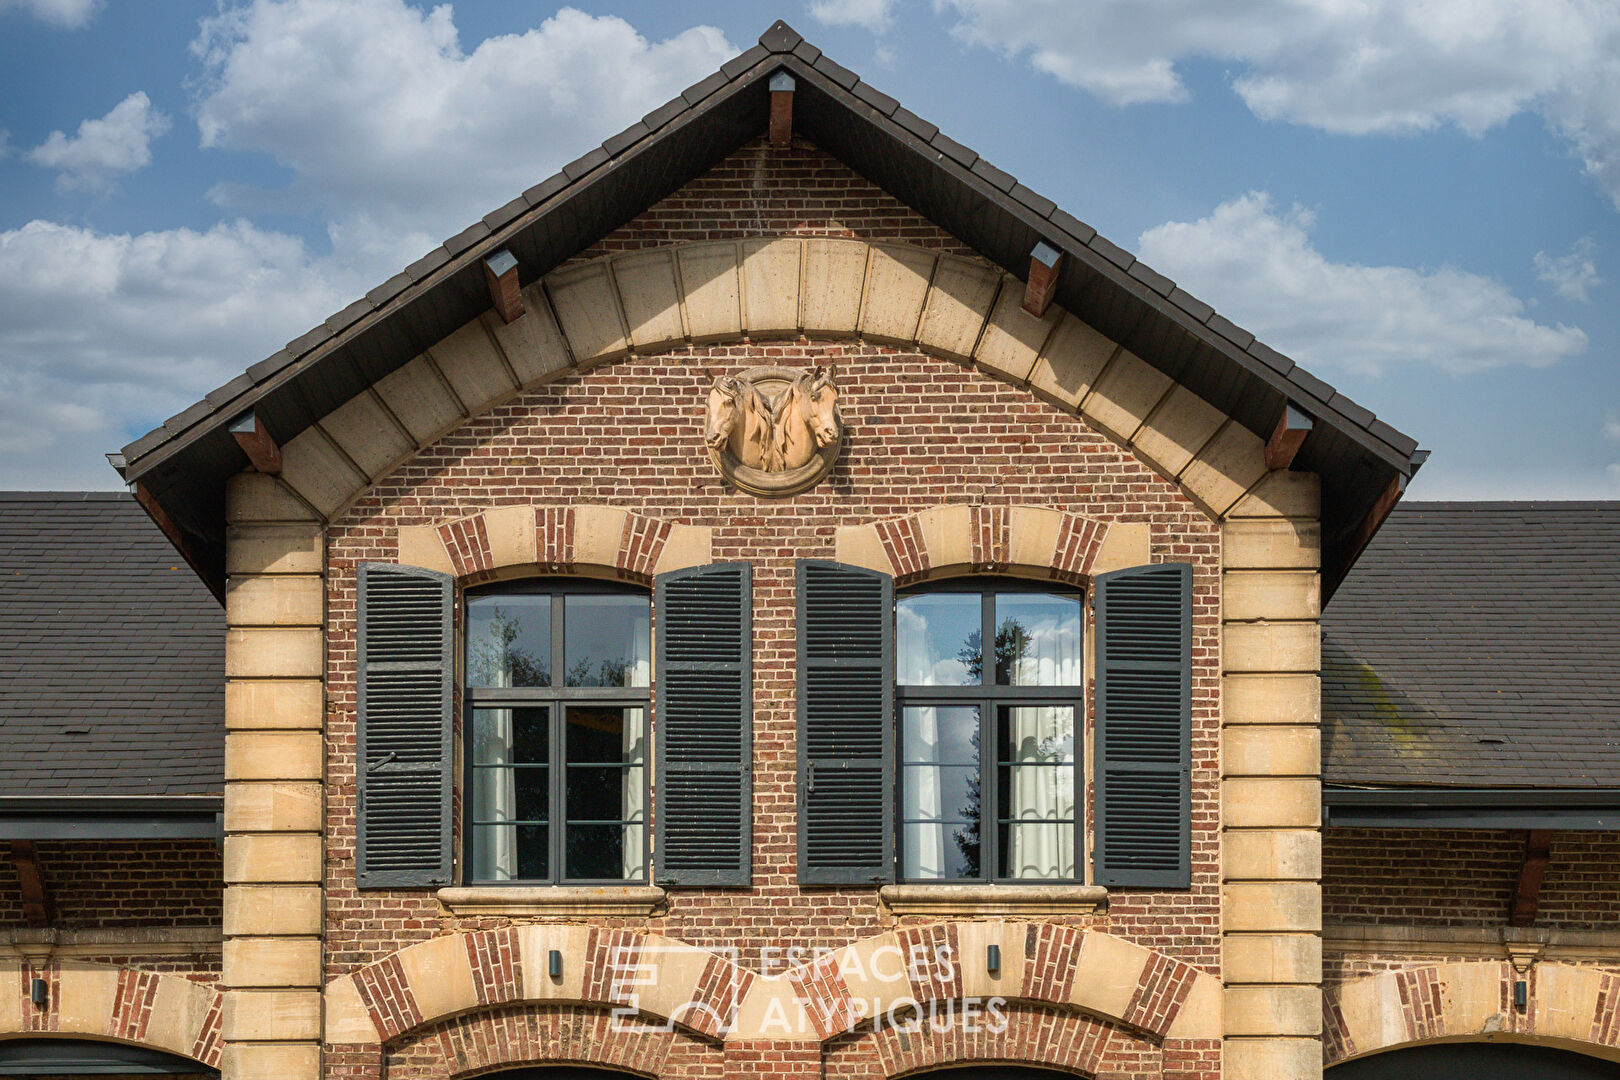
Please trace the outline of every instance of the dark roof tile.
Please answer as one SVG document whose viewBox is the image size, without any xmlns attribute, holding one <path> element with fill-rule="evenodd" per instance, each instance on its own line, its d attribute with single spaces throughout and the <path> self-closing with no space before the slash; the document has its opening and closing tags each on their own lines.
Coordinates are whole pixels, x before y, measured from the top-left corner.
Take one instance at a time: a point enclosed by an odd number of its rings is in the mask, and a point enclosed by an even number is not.
<svg viewBox="0 0 1620 1080">
<path fill-rule="evenodd" d="M 1105 238 L 1100 234 L 1095 234 L 1087 245 L 1092 250 L 1122 269 L 1129 269 L 1136 261 L 1134 255 Z"/>
<path fill-rule="evenodd" d="M 1240 349 L 1247 350 L 1256 340 L 1253 334 L 1218 313 L 1213 313 L 1206 321 L 1207 326 L 1230 341 Z"/>
<path fill-rule="evenodd" d="M 1296 366 L 1292 359 L 1258 340 L 1254 340 L 1245 348 L 1246 352 L 1279 373 L 1286 374 Z"/>
<path fill-rule="evenodd" d="M 1017 182 L 1015 177 L 993 165 L 981 157 L 974 161 L 971 171 L 985 180 L 998 189 L 1004 192 L 1010 192 Z"/>
<path fill-rule="evenodd" d="M 899 107 L 893 113 L 891 118 L 904 128 L 925 141 L 930 141 L 937 135 L 939 130 L 937 126 L 923 119 L 904 107 Z"/>
<path fill-rule="evenodd" d="M 371 304 L 366 298 L 360 298 L 328 318 L 325 326 L 335 334 L 339 333 L 356 322 L 373 309 Z"/>
<path fill-rule="evenodd" d="M 419 281 L 450 261 L 451 255 L 444 246 L 440 245 L 431 250 L 422 257 L 408 265 L 405 269 L 405 273 L 414 281 Z"/>
<path fill-rule="evenodd" d="M 793 47 L 792 53 L 796 58 L 809 65 L 813 66 L 823 53 L 820 49 L 807 41 L 802 41 Z"/>
<path fill-rule="evenodd" d="M 860 82 L 855 85 L 852 91 L 856 97 L 870 105 L 886 116 L 893 114 L 900 105 L 895 98 L 883 93 L 865 82 Z"/>
<path fill-rule="evenodd" d="M 648 127 L 639 121 L 602 143 L 603 150 L 611 157 L 616 157 L 649 133 Z"/>
<path fill-rule="evenodd" d="M 597 147 L 564 167 L 562 173 L 571 182 L 576 181 L 594 169 L 606 163 L 610 159 L 608 154 L 602 147 Z"/>
<path fill-rule="evenodd" d="M 814 69 L 827 77 L 845 90 L 852 90 L 859 80 L 855 73 L 840 65 L 823 53 L 815 61 L 813 65 Z"/>
<path fill-rule="evenodd" d="M 1011 195 L 1023 205 L 1027 207 L 1043 218 L 1049 217 L 1056 209 L 1056 203 L 1020 183 L 1012 188 Z"/>
<path fill-rule="evenodd" d="M 248 367 L 247 373 L 256 385 L 264 381 L 294 362 L 296 357 L 289 349 L 285 348 Z"/>
<path fill-rule="evenodd" d="M 1066 211 L 1059 208 L 1049 215 L 1049 219 L 1055 226 L 1066 231 L 1078 242 L 1083 245 L 1089 245 L 1091 241 L 1097 234 L 1095 229 Z"/>
<path fill-rule="evenodd" d="M 1400 503 L 1323 612 L 1323 777 L 1331 783 L 1361 785 L 1620 787 L 1620 562 L 1620 503 L 1541 502 Z"/>
<path fill-rule="evenodd" d="M 790 25 L 779 19 L 770 26 L 759 38 L 759 44 L 774 53 L 788 52 L 801 42 L 802 38 Z"/>
<path fill-rule="evenodd" d="M 223 779 L 223 615 L 218 605 L 132 498 L 121 493 L 0 492 L 0 625 L 5 631 L 0 666 L 0 789 L 8 794 L 117 795 L 207 794 L 221 791 Z"/>
<path fill-rule="evenodd" d="M 1214 310 L 1211 306 L 1188 293 L 1180 287 L 1174 287 L 1169 296 L 1170 301 L 1190 314 L 1200 323 L 1204 323 L 1214 314 Z M 1143 265 L 1138 262 L 1137 266 Z"/>
<path fill-rule="evenodd" d="M 332 330 L 324 323 L 307 331 L 287 344 L 286 351 L 295 356 L 299 356 L 327 340 L 333 336 Z"/>
<path fill-rule="evenodd" d="M 560 173 L 556 173 L 530 188 L 523 193 L 524 200 L 531 206 L 537 206 L 568 186 L 568 179 Z"/>
<path fill-rule="evenodd" d="M 208 394 L 205 399 L 212 408 L 220 408 L 253 386 L 253 379 L 244 372 Z"/>
<path fill-rule="evenodd" d="M 930 139 L 930 145 L 944 155 L 966 168 L 970 168 L 978 159 L 978 154 L 964 145 L 939 132 Z"/>
<path fill-rule="evenodd" d="M 761 45 L 755 45 L 722 65 L 721 71 L 728 80 L 735 80 L 756 64 L 763 60 L 771 54 L 770 50 Z"/>
<path fill-rule="evenodd" d="M 380 307 L 387 302 L 404 291 L 411 283 L 411 277 L 406 273 L 402 272 L 395 275 L 382 284 L 366 294 L 367 298 L 375 306 Z"/>
<path fill-rule="evenodd" d="M 496 231 L 515 220 L 527 211 L 531 207 L 526 198 L 520 196 L 505 204 L 501 207 L 485 215 L 482 221 L 492 232 Z"/>
<path fill-rule="evenodd" d="M 728 85 L 729 80 L 721 72 L 717 71 L 689 87 L 680 96 L 690 105 L 695 105 L 714 93 Z"/>
</svg>

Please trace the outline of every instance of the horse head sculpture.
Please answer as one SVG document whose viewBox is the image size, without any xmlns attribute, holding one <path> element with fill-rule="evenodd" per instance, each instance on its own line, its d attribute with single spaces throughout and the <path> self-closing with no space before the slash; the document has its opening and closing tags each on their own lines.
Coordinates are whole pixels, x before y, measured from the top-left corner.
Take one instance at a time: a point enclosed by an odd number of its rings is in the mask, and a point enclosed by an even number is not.
<svg viewBox="0 0 1620 1080">
<path fill-rule="evenodd" d="M 782 394 L 773 408 L 774 450 L 772 464 L 777 471 L 793 470 L 807 464 L 818 450 L 832 445 L 839 439 L 839 422 L 837 412 L 838 390 L 829 367 L 817 367 L 797 378 Z"/>
<path fill-rule="evenodd" d="M 705 442 L 713 450 L 727 449 L 738 462 L 749 467 L 764 469 L 770 456 L 772 440 L 771 410 L 769 404 L 755 387 L 733 376 L 723 376 L 716 379 L 708 398 L 706 421 Z"/>
</svg>

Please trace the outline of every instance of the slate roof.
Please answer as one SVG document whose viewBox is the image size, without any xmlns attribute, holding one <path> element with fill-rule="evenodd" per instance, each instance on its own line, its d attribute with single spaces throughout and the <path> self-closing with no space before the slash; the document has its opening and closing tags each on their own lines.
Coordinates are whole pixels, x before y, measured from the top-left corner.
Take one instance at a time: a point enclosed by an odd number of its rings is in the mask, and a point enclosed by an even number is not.
<svg viewBox="0 0 1620 1080">
<path fill-rule="evenodd" d="M 122 493 L 0 492 L 0 796 L 171 795 L 218 793 L 222 788 L 224 615 L 217 603 L 132 498 Z"/>
<path fill-rule="evenodd" d="M 793 129 L 1019 278 L 1026 276 L 1034 243 L 1042 240 L 1065 253 L 1055 296 L 1061 305 L 1265 438 L 1290 401 L 1316 420 L 1294 463 L 1323 477 L 1324 561 L 1329 592 L 1360 549 L 1357 526 L 1387 490 L 1420 467 L 1417 444 L 1078 220 L 828 57 L 779 20 L 749 49 L 641 120 L 458 234 L 353 303 L 123 449 L 120 468 L 128 482 L 141 482 L 188 538 L 187 552 L 216 593 L 223 584 L 223 490 L 225 478 L 247 467 L 248 460 L 226 428 L 250 407 L 271 436 L 283 445 L 325 414 L 491 306 L 481 260 L 504 247 L 516 256 L 521 284 L 527 285 L 707 170 L 767 127 L 769 76 L 784 70 L 796 80 Z"/>
<path fill-rule="evenodd" d="M 1323 615 L 1324 776 L 1329 783 L 1369 785 L 1620 787 L 1620 502 L 1417 502 L 1398 505 Z"/>
</svg>

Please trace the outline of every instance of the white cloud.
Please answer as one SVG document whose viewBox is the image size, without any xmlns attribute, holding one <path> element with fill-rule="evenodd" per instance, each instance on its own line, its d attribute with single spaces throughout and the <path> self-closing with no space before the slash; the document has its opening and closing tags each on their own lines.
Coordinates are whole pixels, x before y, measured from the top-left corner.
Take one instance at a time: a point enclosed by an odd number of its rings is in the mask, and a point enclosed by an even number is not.
<svg viewBox="0 0 1620 1080">
<path fill-rule="evenodd" d="M 1583 237 L 1574 244 L 1568 255 L 1555 257 L 1549 256 L 1544 252 L 1537 252 L 1533 259 L 1533 264 L 1538 280 L 1552 285 L 1557 293 L 1565 298 L 1583 303 L 1590 303 L 1590 290 L 1602 283 L 1595 266 L 1595 241 L 1590 237 Z"/>
<path fill-rule="evenodd" d="M 78 29 L 86 25 L 102 6 L 101 0 L 0 0 L 0 14 L 18 11 L 48 24 L 67 29 Z"/>
<path fill-rule="evenodd" d="M 81 121 L 76 136 L 70 137 L 60 131 L 53 131 L 44 143 L 27 153 L 26 158 L 35 164 L 58 171 L 57 186 L 59 190 L 104 189 L 116 175 L 137 171 L 151 162 L 150 141 L 166 132 L 170 126 L 169 119 L 153 107 L 147 95 L 137 90 L 100 118 Z"/>
<path fill-rule="evenodd" d="M 0 446 L 12 475 L 36 487 L 109 487 L 118 481 L 101 457 L 223 383 L 368 288 L 372 282 L 329 258 L 313 258 L 300 239 L 237 222 L 201 232 L 184 229 L 123 235 L 35 220 L 17 229 L 0 232 Z"/>
<path fill-rule="evenodd" d="M 1176 65 L 1198 57 L 1238 65 L 1231 86 L 1256 115 L 1348 134 L 1407 134 L 1451 124 L 1476 135 L 1524 111 L 1538 111 L 1572 143 L 1588 172 L 1620 206 L 1620 5 L 1586 0 L 1428 0 L 1241 0 L 1217 5 L 1188 0 L 935 0 L 936 8 L 955 12 L 959 37 L 1013 56 L 1027 54 L 1034 67 L 1117 105 L 1184 101 L 1189 96 Z"/>
<path fill-rule="evenodd" d="M 384 274 L 508 200 L 716 69 L 738 51 L 714 27 L 693 27 L 663 42 L 650 43 L 622 19 L 563 9 L 534 30 L 484 40 L 469 54 L 461 49 L 449 4 L 424 12 L 397 0 L 261 0 L 206 20 L 194 48 L 204 67 L 196 113 L 204 145 L 267 152 L 294 173 L 289 189 L 275 195 L 278 206 L 325 212 L 349 240 L 364 236 L 397 252 L 380 269 Z M 226 205 L 251 205 L 253 193 L 221 187 L 215 197 Z M 416 237 L 409 249 L 392 240 L 402 229 Z"/>
<path fill-rule="evenodd" d="M 876 33 L 886 30 L 892 23 L 893 9 L 897 0 L 812 0 L 809 6 L 811 16 L 828 26 L 857 26 Z"/>
<path fill-rule="evenodd" d="M 1144 232 L 1139 241 L 1141 258 L 1275 347 L 1309 366 L 1375 375 L 1421 364 L 1459 375 L 1510 365 L 1546 366 L 1584 351 L 1588 338 L 1578 327 L 1542 325 L 1524 316 L 1525 305 L 1502 282 L 1451 268 L 1428 270 L 1331 262 L 1312 246 L 1309 234 L 1313 215 L 1297 207 L 1286 213 L 1275 212 L 1266 193 L 1253 192 L 1222 204 L 1208 217 L 1193 223 L 1167 223 Z"/>
</svg>

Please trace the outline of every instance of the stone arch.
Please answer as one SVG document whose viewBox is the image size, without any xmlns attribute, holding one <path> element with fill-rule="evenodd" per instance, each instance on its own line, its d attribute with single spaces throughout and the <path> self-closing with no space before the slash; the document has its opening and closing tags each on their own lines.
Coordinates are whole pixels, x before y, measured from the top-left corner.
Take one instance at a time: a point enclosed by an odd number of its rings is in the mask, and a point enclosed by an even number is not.
<svg viewBox="0 0 1620 1080">
<path fill-rule="evenodd" d="M 711 527 L 685 525 L 615 507 L 592 504 L 538 507 L 524 504 L 487 509 L 465 517 L 427 526 L 402 527 L 399 531 L 399 562 L 437 570 L 457 577 L 465 585 L 535 572 L 596 574 L 649 584 L 656 574 L 711 562 Z"/>
<path fill-rule="evenodd" d="M 826 1076 L 874 1075 L 886 1078 L 927 1075 L 935 1070 L 1002 1065 L 1029 1068 L 1028 1074 L 1009 1069 L 1009 1080 L 1044 1080 L 1041 1070 L 1084 1076 L 1124 1074 L 1159 1075 L 1162 1056 L 1160 1045 L 1142 1034 L 1098 1018 L 1058 1008 L 1024 1003 L 1009 1003 L 988 1014 L 949 1016 L 937 1031 L 927 1009 L 910 1025 L 868 1025 L 828 1046 Z"/>
<path fill-rule="evenodd" d="M 1151 562 L 1151 533 L 1148 524 L 1103 522 L 1054 509 L 1038 507 L 951 503 L 893 519 L 837 529 L 835 554 L 839 561 L 892 574 L 899 585 L 961 573 L 1008 573 L 1079 583 L 1089 582 L 1097 573 Z"/>
<path fill-rule="evenodd" d="M 1543 1044 L 1620 1062 L 1620 1015 L 1613 1004 L 1620 999 L 1620 972 L 1594 967 L 1542 962 L 1521 974 L 1507 961 L 1471 961 L 1421 966 L 1363 976 L 1324 988 L 1324 1064 L 1328 1065 L 1397 1048 L 1428 1043 L 1494 1041 Z M 1513 983 L 1526 981 L 1527 1005 L 1522 1011 L 1513 1005 Z"/>
<path fill-rule="evenodd" d="M 720 953 L 656 934 L 573 925 L 543 924 L 444 935 L 406 947 L 328 984 L 326 991 L 327 1042 L 348 1045 L 381 1044 L 454 1017 L 505 1006 L 566 1004 L 633 1012 L 709 1039 L 823 1041 L 854 1031 L 897 1001 L 923 1004 L 995 998 L 1086 1014 L 1153 1040 L 1220 1038 L 1220 980 L 1178 960 L 1100 931 L 1046 924 L 990 922 L 950 922 L 908 927 L 865 938 L 779 974 L 759 975 Z M 994 975 L 985 969 L 986 946 L 1000 945 L 1003 965 Z M 562 956 L 563 975 L 550 977 L 548 959 L 552 949 Z M 950 960 L 912 965 L 907 958 L 920 956 Z"/>
<path fill-rule="evenodd" d="M 532 1065 L 571 1066 L 612 1071 L 627 1080 L 637 1076 L 653 1078 L 661 1075 L 672 1049 L 688 1036 L 649 1024 L 632 1031 L 616 1025 L 612 1013 L 606 1009 L 555 1005 L 543 1007 L 493 1008 L 444 1020 L 408 1033 L 389 1047 L 389 1053 L 408 1056 L 416 1046 L 422 1046 L 442 1063 L 443 1074 L 457 1078 L 483 1075 Z"/>
<path fill-rule="evenodd" d="M 210 1068 L 220 1068 L 223 995 L 213 987 L 176 975 L 87 962 L 58 960 L 41 967 L 16 967 L 10 1011 L 0 1011 L 0 1039 L 67 1036 L 122 1043 L 153 1049 L 197 1061 Z M 31 1004 L 30 983 L 34 977 L 46 981 L 46 1003 L 42 1009 Z"/>
<path fill-rule="evenodd" d="M 401 462 L 457 425 L 522 391 L 633 353 L 653 353 L 699 344 L 790 339 L 852 339 L 911 349 L 964 364 L 1034 393 L 1128 447 L 1217 519 L 1267 474 L 1263 440 L 1143 360 L 1055 304 L 1039 319 L 1022 310 L 1023 283 L 987 263 L 910 246 L 851 239 L 777 237 L 674 245 L 614 254 L 560 268 L 523 290 L 525 314 L 509 324 L 487 311 L 329 413 L 283 446 L 283 479 L 320 516 L 330 518 Z"/>
</svg>

